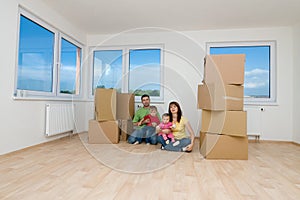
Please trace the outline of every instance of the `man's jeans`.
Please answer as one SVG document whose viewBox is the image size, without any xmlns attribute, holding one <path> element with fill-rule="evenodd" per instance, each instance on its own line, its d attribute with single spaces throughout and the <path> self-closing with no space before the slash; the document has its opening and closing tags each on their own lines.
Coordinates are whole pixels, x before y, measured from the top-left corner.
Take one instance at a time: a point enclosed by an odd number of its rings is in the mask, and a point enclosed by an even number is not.
<svg viewBox="0 0 300 200">
<path fill-rule="evenodd" d="M 149 126 L 144 126 L 144 127 L 137 129 L 128 137 L 128 143 L 132 144 L 136 142 L 137 140 L 140 144 L 142 142 L 143 138 L 145 138 L 145 142 L 148 143 L 155 145 L 157 144 L 157 136 L 155 127 Z"/>
</svg>

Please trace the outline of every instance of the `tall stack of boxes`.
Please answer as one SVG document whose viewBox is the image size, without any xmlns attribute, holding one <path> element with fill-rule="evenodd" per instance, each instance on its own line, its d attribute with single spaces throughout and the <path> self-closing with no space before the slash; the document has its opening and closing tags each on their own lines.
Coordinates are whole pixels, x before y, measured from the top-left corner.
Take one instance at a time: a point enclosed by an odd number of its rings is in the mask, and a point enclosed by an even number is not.
<svg viewBox="0 0 300 200">
<path fill-rule="evenodd" d="M 244 74 L 245 54 L 233 54 L 231 55 L 208 55 L 205 57 L 204 72 L 204 77 L 203 84 L 198 85 L 198 108 L 202 110 L 202 125 L 200 133 L 200 151 L 203 156 L 208 159 L 248 159 L 248 149 L 247 126 L 247 115 L 245 111 L 243 111 L 244 95 Z"/>
<path fill-rule="evenodd" d="M 98 144 L 114 144 L 119 143 L 121 132 L 121 140 L 125 140 L 127 133 L 131 133 L 132 125 L 132 119 L 134 112 L 134 95 L 126 93 L 117 93 L 116 89 L 111 89 L 97 88 L 95 91 L 95 119 L 89 121 L 88 139 L 89 143 Z"/>
</svg>

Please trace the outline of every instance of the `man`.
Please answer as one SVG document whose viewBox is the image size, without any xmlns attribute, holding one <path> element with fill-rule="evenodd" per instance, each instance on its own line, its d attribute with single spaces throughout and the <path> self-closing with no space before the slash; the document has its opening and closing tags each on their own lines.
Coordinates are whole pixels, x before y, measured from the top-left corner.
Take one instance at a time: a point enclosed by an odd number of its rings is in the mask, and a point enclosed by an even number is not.
<svg viewBox="0 0 300 200">
<path fill-rule="evenodd" d="M 156 131 L 155 127 L 147 126 L 145 125 L 150 122 L 150 119 L 144 119 L 144 117 L 150 113 L 150 99 L 149 95 L 145 94 L 141 96 L 141 99 L 143 106 L 137 110 L 133 119 L 133 123 L 136 128 L 134 132 L 128 137 L 128 143 L 133 144 L 140 144 L 142 141 L 144 137 L 145 139 L 146 144 L 151 144 L 156 145 L 157 143 L 157 138 Z M 157 111 L 157 115 L 160 120 L 160 116 L 158 112 Z"/>
</svg>

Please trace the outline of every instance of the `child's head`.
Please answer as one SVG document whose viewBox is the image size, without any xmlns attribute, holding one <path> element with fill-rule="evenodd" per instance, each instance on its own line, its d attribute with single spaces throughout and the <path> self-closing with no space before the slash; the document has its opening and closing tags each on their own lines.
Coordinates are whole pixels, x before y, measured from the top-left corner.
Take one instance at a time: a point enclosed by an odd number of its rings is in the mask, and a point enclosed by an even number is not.
<svg viewBox="0 0 300 200">
<path fill-rule="evenodd" d="M 168 123 L 170 121 L 170 117 L 169 113 L 164 113 L 162 116 L 162 122 L 164 123 Z"/>
<path fill-rule="evenodd" d="M 157 115 L 157 107 L 155 106 L 150 106 L 150 115 L 155 116 Z"/>
</svg>

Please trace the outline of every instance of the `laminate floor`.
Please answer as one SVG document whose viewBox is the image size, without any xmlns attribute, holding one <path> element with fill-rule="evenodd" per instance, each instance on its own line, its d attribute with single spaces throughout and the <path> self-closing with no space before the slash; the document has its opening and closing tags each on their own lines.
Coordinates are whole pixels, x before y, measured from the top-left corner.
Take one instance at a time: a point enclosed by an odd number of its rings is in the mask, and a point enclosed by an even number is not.
<svg viewBox="0 0 300 200">
<path fill-rule="evenodd" d="M 203 159 L 199 152 L 198 140 L 195 145 L 192 153 L 183 153 L 169 152 L 160 150 L 160 145 L 131 145 L 124 142 L 114 145 L 87 144 L 87 133 L 83 133 L 70 138 L 68 137 L 8 154 L 0 156 L 0 199 L 35 199 L 40 200 L 72 199 L 76 200 L 113 199 L 168 199 L 223 199 L 285 199 L 300 199 L 300 146 L 285 142 L 271 142 L 249 143 L 249 160 L 211 160 Z"/>
</svg>

